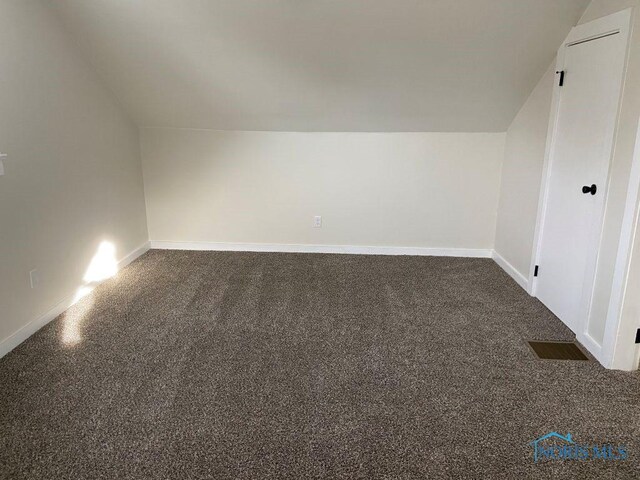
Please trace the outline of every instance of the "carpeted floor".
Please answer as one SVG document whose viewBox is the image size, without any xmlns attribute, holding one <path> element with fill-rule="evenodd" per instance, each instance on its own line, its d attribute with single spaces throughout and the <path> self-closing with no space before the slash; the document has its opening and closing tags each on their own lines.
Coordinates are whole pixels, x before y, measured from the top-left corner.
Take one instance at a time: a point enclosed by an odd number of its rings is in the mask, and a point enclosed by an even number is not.
<svg viewBox="0 0 640 480">
<path fill-rule="evenodd" d="M 639 478 L 640 375 L 606 370 L 594 362 L 545 361 L 535 358 L 524 339 L 572 339 L 571 333 L 536 300 L 528 296 L 492 260 L 415 257 L 150 251 L 0 361 L 0 477 L 8 479 L 124 479 L 415 478 L 495 479 L 510 478 Z M 578 444 L 626 444 L 628 460 L 574 460 L 533 462 L 532 440 L 551 431 L 570 433 Z"/>
</svg>

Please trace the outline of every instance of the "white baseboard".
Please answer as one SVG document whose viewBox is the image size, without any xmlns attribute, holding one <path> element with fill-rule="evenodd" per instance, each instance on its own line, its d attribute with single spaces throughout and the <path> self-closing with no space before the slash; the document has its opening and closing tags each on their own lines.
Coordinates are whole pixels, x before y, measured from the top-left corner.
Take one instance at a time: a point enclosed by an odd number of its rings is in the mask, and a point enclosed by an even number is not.
<svg viewBox="0 0 640 480">
<path fill-rule="evenodd" d="M 61 301 L 41 316 L 25 325 L 0 343 L 0 359 L 14 349 L 41 328 L 56 318 L 80 299 L 74 293 Z M 118 269 L 122 269 L 150 249 L 148 241 L 134 250 L 118 261 Z"/>
<path fill-rule="evenodd" d="M 214 251 L 274 252 L 283 253 L 322 253 L 345 254 L 380 255 L 442 256 L 480 258 L 491 258 L 492 249 L 442 248 L 410 247 L 366 246 L 332 245 L 279 244 L 265 244 L 198 242 L 150 241 L 151 249 L 185 250 Z"/>
<path fill-rule="evenodd" d="M 125 267 L 141 256 L 149 250 L 150 250 L 150 242 L 147 241 L 135 249 L 118 261 L 118 269 L 121 269 Z"/>
<path fill-rule="evenodd" d="M 527 278 L 514 267 L 503 257 L 497 252 L 494 249 L 491 256 L 498 265 L 516 281 L 525 291 L 529 292 L 528 286 L 528 282 Z"/>
</svg>

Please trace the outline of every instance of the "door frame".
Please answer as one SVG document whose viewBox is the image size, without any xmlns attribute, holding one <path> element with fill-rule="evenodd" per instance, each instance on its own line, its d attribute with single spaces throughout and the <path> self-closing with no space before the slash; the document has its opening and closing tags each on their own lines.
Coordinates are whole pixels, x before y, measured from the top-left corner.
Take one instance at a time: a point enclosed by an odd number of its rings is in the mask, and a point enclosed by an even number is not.
<svg viewBox="0 0 640 480">
<path fill-rule="evenodd" d="M 613 276 L 611 300 L 609 306 L 605 327 L 603 349 L 602 355 L 608 362 L 605 366 L 616 369 L 627 370 L 634 370 L 638 368 L 638 354 L 640 350 L 635 343 L 631 343 L 629 339 L 633 338 L 638 327 L 635 318 L 622 318 L 624 302 L 634 246 L 635 242 L 640 241 L 637 234 L 640 222 L 640 122 L 637 131 L 631 168 L 617 257 Z"/>
<path fill-rule="evenodd" d="M 604 196 L 603 208 L 595 222 L 590 241 L 590 248 L 596 250 L 595 261 L 587 267 L 584 284 L 586 290 L 583 294 L 581 309 L 583 313 L 580 321 L 576 328 L 576 338 L 582 344 L 606 367 L 611 366 L 613 349 L 607 344 L 612 337 L 611 329 L 618 326 L 610 324 L 618 320 L 607 315 L 603 345 L 594 340 L 588 333 L 588 327 L 592 304 L 602 232 L 608 199 L 611 163 L 615 149 L 615 143 L 620 115 L 628 62 L 629 58 L 630 36 L 633 9 L 629 8 L 575 27 L 571 31 L 557 52 L 556 71 L 561 72 L 564 68 L 566 49 L 574 44 L 599 38 L 617 32 L 618 36 L 623 34 L 626 45 L 625 57 L 617 107 L 616 120 L 607 135 L 611 145 L 605 183 L 601 190 Z M 534 276 L 536 267 L 539 263 L 542 244 L 543 232 L 549 193 L 549 186 L 556 147 L 561 90 L 557 73 L 554 83 L 542 174 L 542 179 L 528 282 L 528 294 L 536 296 L 538 278 Z M 611 302 L 617 301 L 621 303 L 623 295 L 612 295 Z"/>
</svg>

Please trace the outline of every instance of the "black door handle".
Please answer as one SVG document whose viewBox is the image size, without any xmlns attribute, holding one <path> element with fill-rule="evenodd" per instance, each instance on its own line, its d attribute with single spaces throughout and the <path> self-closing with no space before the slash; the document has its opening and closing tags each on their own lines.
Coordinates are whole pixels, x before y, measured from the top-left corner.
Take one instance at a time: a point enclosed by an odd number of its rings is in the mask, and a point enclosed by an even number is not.
<svg viewBox="0 0 640 480">
<path fill-rule="evenodd" d="M 585 194 L 591 193 L 591 195 L 595 195 L 597 191 L 597 186 L 594 184 L 590 185 L 592 186 L 583 186 L 582 189 L 582 193 Z"/>
</svg>

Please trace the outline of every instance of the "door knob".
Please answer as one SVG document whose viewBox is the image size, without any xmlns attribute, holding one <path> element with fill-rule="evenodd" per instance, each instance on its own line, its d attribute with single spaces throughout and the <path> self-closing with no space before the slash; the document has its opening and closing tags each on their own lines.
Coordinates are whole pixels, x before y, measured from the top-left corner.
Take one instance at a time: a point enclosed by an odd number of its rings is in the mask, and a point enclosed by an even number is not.
<svg viewBox="0 0 640 480">
<path fill-rule="evenodd" d="M 591 193 L 591 195 L 595 195 L 597 191 L 597 186 L 594 184 L 590 185 L 592 186 L 583 186 L 582 189 L 582 193 L 585 194 Z"/>
</svg>

